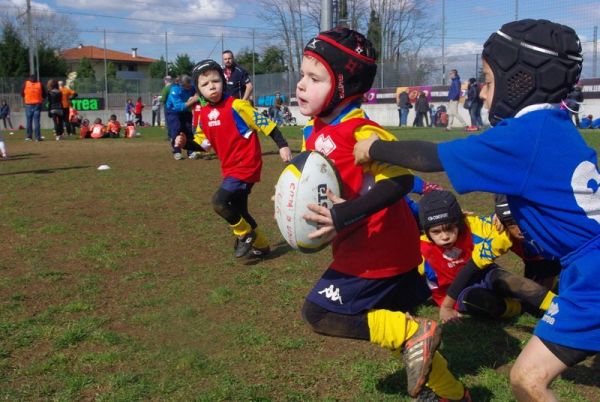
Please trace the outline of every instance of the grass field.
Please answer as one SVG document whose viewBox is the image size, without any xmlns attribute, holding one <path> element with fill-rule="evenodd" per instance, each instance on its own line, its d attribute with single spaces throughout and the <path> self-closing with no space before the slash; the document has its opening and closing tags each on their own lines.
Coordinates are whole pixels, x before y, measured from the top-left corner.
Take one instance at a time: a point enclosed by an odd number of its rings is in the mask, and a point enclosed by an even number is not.
<svg viewBox="0 0 600 402">
<path fill-rule="evenodd" d="M 232 238 L 226 225 L 212 210 L 209 199 L 220 183 L 219 160 L 172 160 L 163 130 L 148 128 L 137 139 L 53 141 L 49 132 L 45 143 L 23 142 L 23 132 L 5 136 L 11 159 L 0 164 L 0 400 L 202 401 L 408 401 L 403 366 L 388 352 L 367 342 L 318 336 L 303 323 L 299 313 L 305 295 L 329 263 L 330 249 L 311 255 L 299 254 L 283 244 L 274 221 L 270 199 L 276 179 L 283 166 L 270 139 L 262 140 L 265 153 L 262 182 L 256 186 L 250 199 L 251 210 L 275 246 L 271 259 L 258 263 L 236 260 L 232 254 Z M 512 401 L 506 374 L 535 325 L 535 318 L 524 316 L 512 321 L 495 322 L 470 319 L 444 328 L 443 354 L 448 358 L 453 372 L 472 389 L 473 401 Z M 600 358 L 595 357 L 567 371 L 554 387 L 562 401 L 600 401 Z M 443 140 L 465 134 L 437 129 L 395 129 L 400 138 Z M 491 195 L 476 193 L 460 197 L 463 208 L 482 213 L 492 212 Z M 299 128 L 284 129 L 294 151 L 300 148 Z M 600 145 L 600 131 L 584 135 L 597 150 Z M 501 263 L 519 273 L 518 260 L 504 256 Z M 450 188 L 447 179 L 441 173 L 423 176 Z M 434 307 L 423 306 L 418 314 L 436 318 Z M 100 164 L 109 164 L 110 171 L 97 171 Z"/>
</svg>

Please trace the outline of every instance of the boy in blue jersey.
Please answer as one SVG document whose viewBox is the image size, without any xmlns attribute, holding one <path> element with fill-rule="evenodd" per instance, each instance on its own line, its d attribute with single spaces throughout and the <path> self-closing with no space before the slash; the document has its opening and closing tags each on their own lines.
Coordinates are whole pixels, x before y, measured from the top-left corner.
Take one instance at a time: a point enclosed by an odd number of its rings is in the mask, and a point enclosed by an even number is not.
<svg viewBox="0 0 600 402">
<path fill-rule="evenodd" d="M 486 81 L 480 95 L 489 111 L 489 120 L 494 127 L 479 135 L 439 144 L 417 141 L 385 143 L 373 137 L 355 146 L 356 163 L 378 160 L 422 171 L 446 171 L 453 186 L 460 193 L 483 191 L 506 194 L 511 212 L 527 241 L 534 241 L 547 257 L 560 257 L 563 268 L 560 276 L 559 293 L 536 327 L 534 335 L 519 356 L 510 373 L 510 382 L 517 401 L 557 401 L 549 387 L 553 380 L 569 367 L 600 351 L 600 224 L 600 174 L 597 169 L 597 153 L 588 146 L 570 120 L 568 112 L 560 109 L 560 103 L 578 81 L 583 61 L 580 40 L 573 29 L 550 21 L 529 19 L 508 23 L 491 35 L 484 46 L 482 57 Z"/>
</svg>

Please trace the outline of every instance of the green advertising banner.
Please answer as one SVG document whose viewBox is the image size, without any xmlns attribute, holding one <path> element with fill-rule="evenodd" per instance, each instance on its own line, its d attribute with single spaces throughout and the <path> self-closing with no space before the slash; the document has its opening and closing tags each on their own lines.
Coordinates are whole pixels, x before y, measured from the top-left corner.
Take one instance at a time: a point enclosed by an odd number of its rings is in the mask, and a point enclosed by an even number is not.
<svg viewBox="0 0 600 402">
<path fill-rule="evenodd" d="M 80 111 L 95 111 L 104 109 L 104 98 L 78 98 L 80 97 L 71 99 L 72 106 L 75 110 Z"/>
</svg>

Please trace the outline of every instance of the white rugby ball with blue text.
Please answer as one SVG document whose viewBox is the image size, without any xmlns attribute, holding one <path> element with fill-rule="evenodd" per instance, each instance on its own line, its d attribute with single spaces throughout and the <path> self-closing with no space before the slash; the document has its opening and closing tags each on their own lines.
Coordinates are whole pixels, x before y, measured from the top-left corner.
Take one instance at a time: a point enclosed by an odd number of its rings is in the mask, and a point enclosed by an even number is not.
<svg viewBox="0 0 600 402">
<path fill-rule="evenodd" d="M 337 196 L 341 196 L 341 180 L 333 162 L 319 152 L 313 151 L 305 151 L 294 157 L 281 174 L 276 185 L 275 200 L 275 215 L 279 229 L 287 242 L 290 246 L 303 252 L 316 252 L 327 246 L 328 242 L 321 238 L 309 239 L 308 235 L 317 229 L 317 224 L 305 220 L 302 216 L 309 212 L 308 204 L 316 204 L 332 208 L 332 203 L 326 196 L 328 188 Z"/>
</svg>

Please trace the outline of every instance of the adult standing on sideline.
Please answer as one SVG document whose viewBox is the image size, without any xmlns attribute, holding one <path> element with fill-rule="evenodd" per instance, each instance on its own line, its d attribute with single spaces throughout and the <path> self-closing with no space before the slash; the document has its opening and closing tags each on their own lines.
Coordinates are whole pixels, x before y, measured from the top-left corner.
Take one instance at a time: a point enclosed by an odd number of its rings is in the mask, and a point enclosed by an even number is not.
<svg viewBox="0 0 600 402">
<path fill-rule="evenodd" d="M 481 128 L 483 125 L 480 113 L 481 112 L 482 102 L 479 97 L 480 90 L 475 78 L 470 78 L 469 83 L 467 89 L 467 98 L 465 101 L 467 104 L 470 116 L 471 122 L 471 126 L 474 127 Z"/>
<path fill-rule="evenodd" d="M 191 77 L 187 75 L 182 75 L 179 80 L 179 83 L 173 83 L 165 105 L 165 119 L 167 126 L 169 137 L 171 141 L 172 151 L 174 159 L 179 160 L 183 159 L 180 147 L 175 147 L 174 142 L 176 137 L 181 133 L 185 135 L 189 144 L 193 141 L 193 134 L 192 121 L 193 117 L 188 100 L 195 95 L 195 91 Z M 196 154 L 193 152 L 188 152 L 189 156 L 194 160 Z"/>
<path fill-rule="evenodd" d="M 62 135 L 64 131 L 64 118 L 62 104 L 62 94 L 59 88 L 59 85 L 57 81 L 53 79 L 50 79 L 47 84 L 48 96 L 48 116 L 52 119 L 54 126 L 55 139 L 58 141 L 62 139 Z"/>
<path fill-rule="evenodd" d="M 419 95 L 415 104 L 415 110 L 416 114 L 413 126 L 422 127 L 424 126 L 424 121 L 426 124 L 426 126 L 429 126 L 429 104 L 427 98 L 426 92 L 421 91 Z"/>
<path fill-rule="evenodd" d="M 154 128 L 156 122 L 159 127 L 161 124 L 161 96 L 159 95 L 154 95 L 152 98 L 152 125 Z"/>
<path fill-rule="evenodd" d="M 34 129 L 33 126 L 35 123 L 35 137 L 36 141 L 42 141 L 40 122 L 40 115 L 42 108 L 42 104 L 47 95 L 46 88 L 37 80 L 36 76 L 32 74 L 24 83 L 22 89 L 21 94 L 24 100 L 26 117 L 26 141 L 31 141 Z"/>
<path fill-rule="evenodd" d="M 69 109 L 71 105 L 71 99 L 77 96 L 77 93 L 72 89 L 64 85 L 64 81 L 60 80 L 58 83 L 59 90 L 61 93 L 61 97 L 62 115 L 67 134 L 68 135 L 74 135 L 74 129 L 70 122 L 69 117 Z"/>
<path fill-rule="evenodd" d="M 451 80 L 450 88 L 448 94 L 448 98 L 449 102 L 448 107 L 448 114 L 449 120 L 447 125 L 446 130 L 450 131 L 454 121 L 454 116 L 458 119 L 465 128 L 467 125 L 462 117 L 459 113 L 458 109 L 458 105 L 461 95 L 461 82 L 460 78 L 456 69 L 450 70 L 449 77 Z"/>
<path fill-rule="evenodd" d="M 407 119 L 410 107 L 411 106 L 409 96 L 408 90 L 405 89 L 404 91 L 396 93 L 396 103 L 398 108 L 399 114 L 399 127 L 407 126 Z"/>
<path fill-rule="evenodd" d="M 231 50 L 225 50 L 222 55 L 224 68 L 223 68 L 226 80 L 226 94 L 227 94 L 236 98 L 245 100 L 249 100 L 253 90 L 253 86 L 247 71 L 235 63 L 234 56 Z"/>
</svg>

